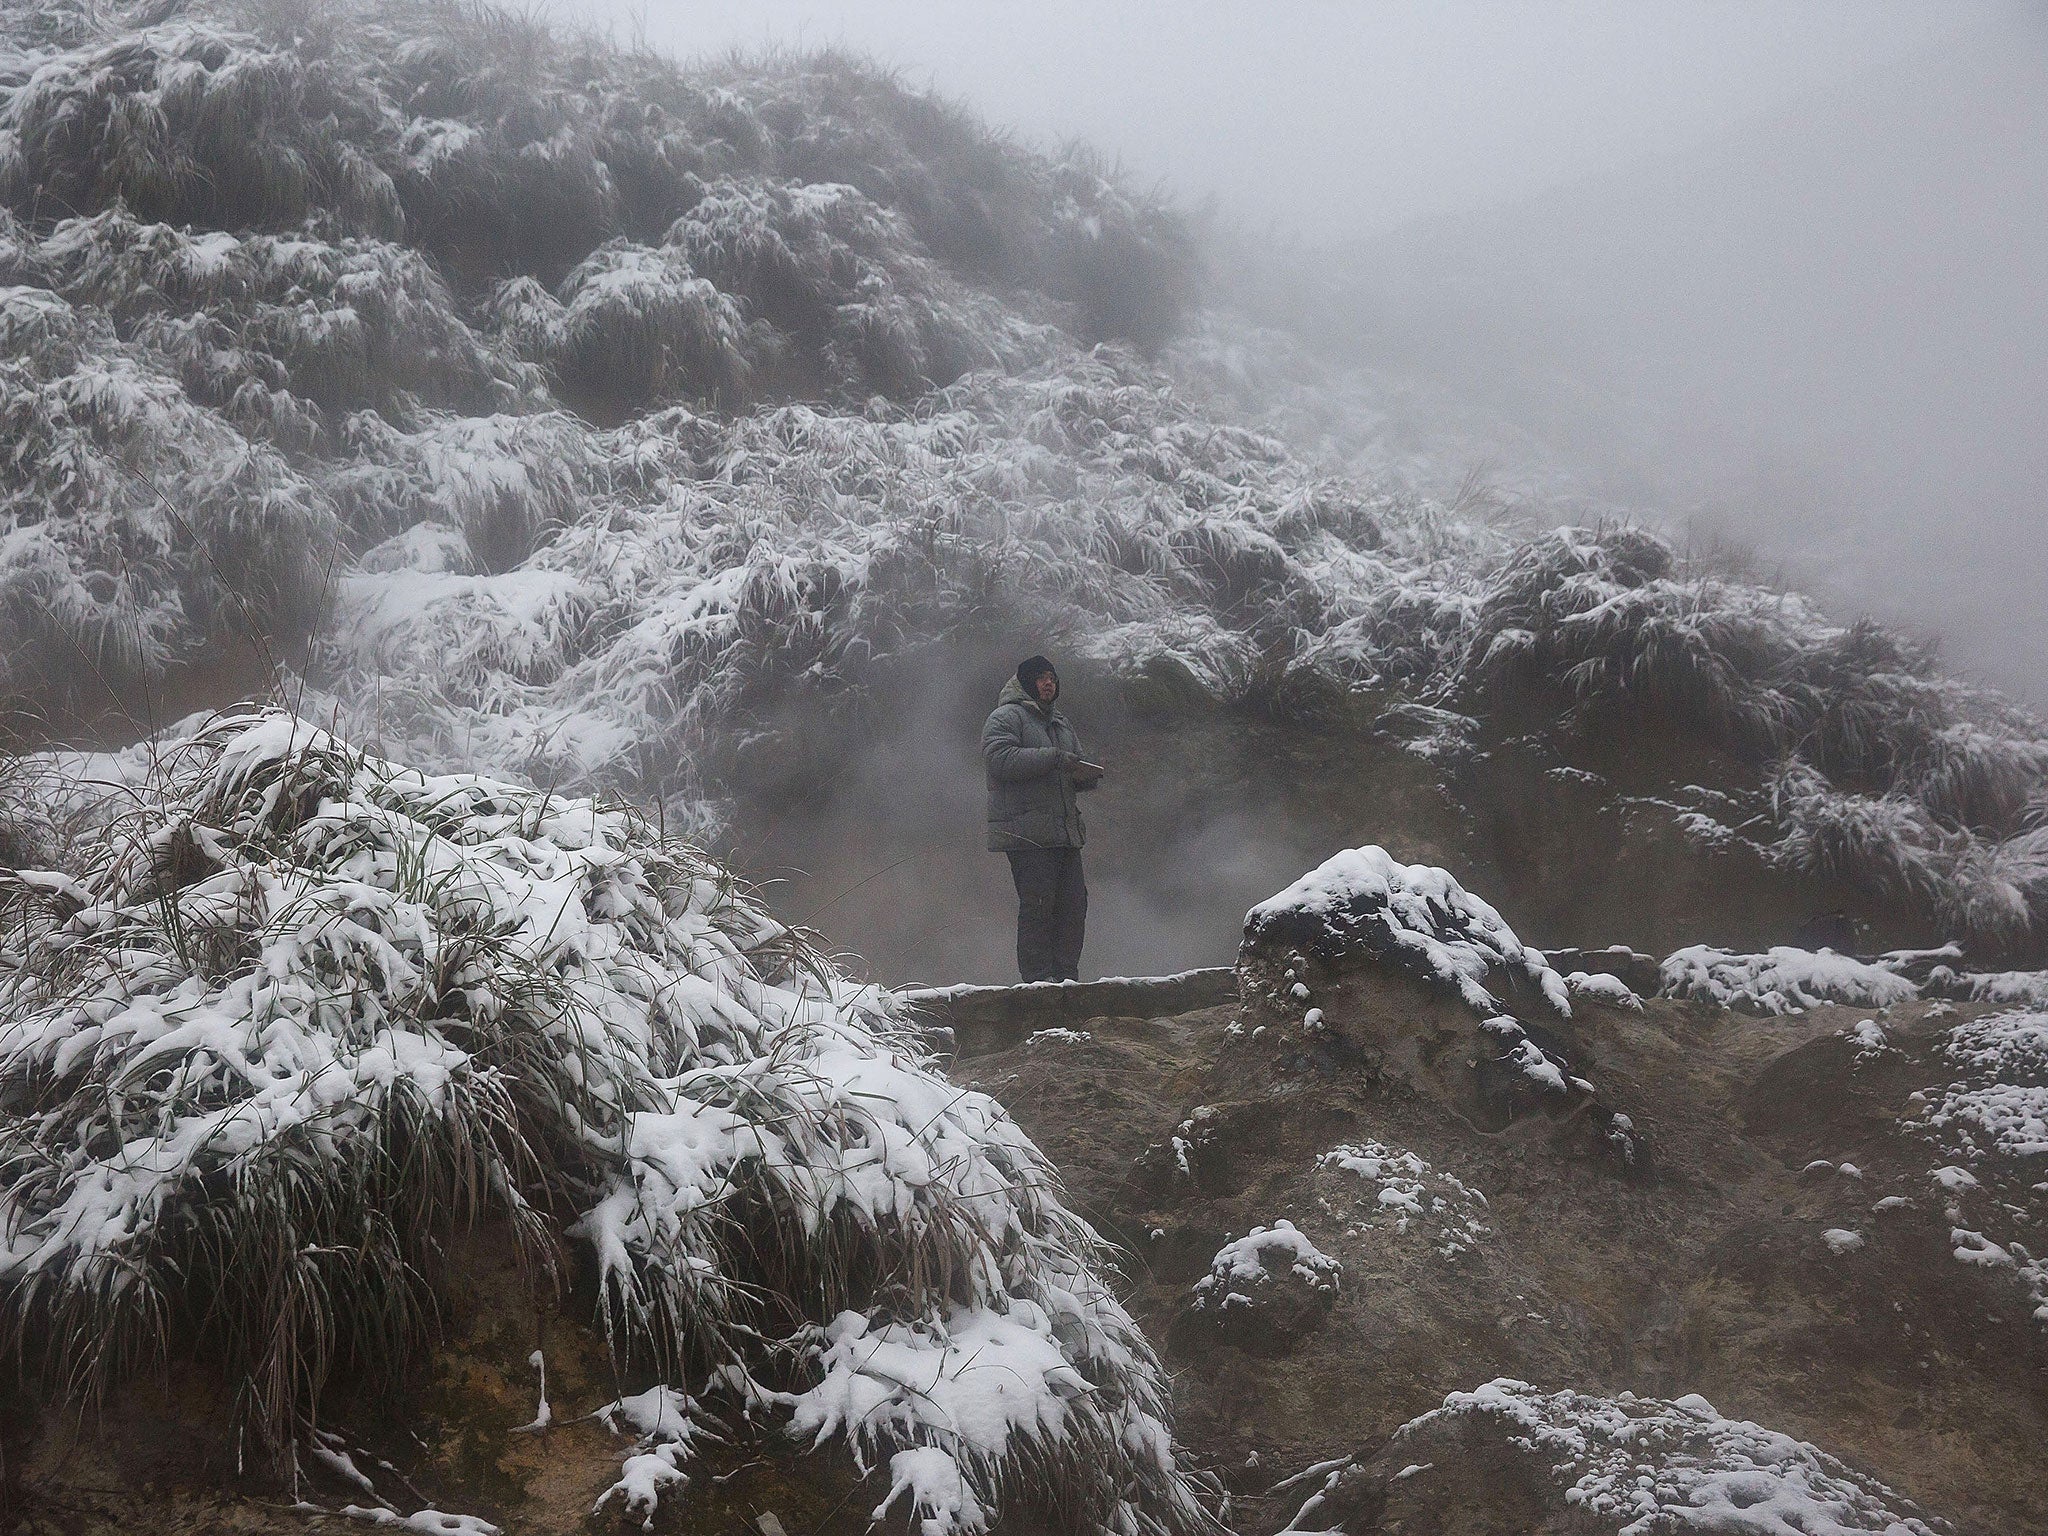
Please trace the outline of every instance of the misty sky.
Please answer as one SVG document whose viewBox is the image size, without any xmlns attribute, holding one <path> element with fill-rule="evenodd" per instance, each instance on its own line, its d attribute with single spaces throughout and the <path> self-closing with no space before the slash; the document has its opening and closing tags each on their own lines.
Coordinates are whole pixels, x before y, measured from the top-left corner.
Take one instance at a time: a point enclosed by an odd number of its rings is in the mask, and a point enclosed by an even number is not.
<svg viewBox="0 0 2048 1536">
<path fill-rule="evenodd" d="M 1990 25 L 2011 24 L 2015 7 L 1978 0 L 1706 0 L 1684 5 L 1638 0 L 1545 4 L 1354 0 L 1027 0 L 865 0 L 556 0 L 557 11 L 643 35 L 683 58 L 766 41 L 852 46 L 1043 144 L 1083 137 L 1192 203 L 1212 198 L 1230 219 L 1319 241 L 1375 235 L 1421 217 L 1500 202 L 1701 139 L 1834 80 Z"/>
<path fill-rule="evenodd" d="M 1145 0 L 868 0 L 558 0 L 557 13 L 635 34 L 683 58 L 766 42 L 857 48 L 1043 146 L 1081 137 L 1235 229 L 1296 239 L 1380 326 L 1363 331 L 1354 361 L 1430 376 L 1555 452 L 1593 487 L 1678 529 L 1734 539 L 1844 614 L 1869 611 L 1942 639 L 1951 664 L 2042 707 L 2048 700 L 2048 240 L 2048 6 L 2016 0 L 1720 0 L 1575 3 Z"/>
</svg>

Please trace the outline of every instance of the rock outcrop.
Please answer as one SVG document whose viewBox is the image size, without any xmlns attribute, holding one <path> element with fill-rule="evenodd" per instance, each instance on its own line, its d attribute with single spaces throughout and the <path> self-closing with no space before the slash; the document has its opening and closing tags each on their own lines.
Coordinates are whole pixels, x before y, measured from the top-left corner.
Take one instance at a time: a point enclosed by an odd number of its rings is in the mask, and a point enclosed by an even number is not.
<svg viewBox="0 0 2048 1536">
<path fill-rule="evenodd" d="M 1881 1005 L 1745 1013 L 1711 1001 L 1573 993 L 1562 1016 L 1504 936 L 1469 982 L 1530 1016 L 1530 1038 L 1569 1089 L 1505 1098 L 1488 1088 L 1504 1046 L 1457 983 L 1384 963 L 1384 942 L 1358 950 L 1254 921 L 1241 961 L 1245 1002 L 1161 1020 L 1086 1020 L 1080 1032 L 962 1061 L 956 1071 L 1011 1103 L 1060 1166 L 1080 1206 L 1143 1261 L 1134 1307 L 1176 1370 L 1182 1433 L 1231 1488 L 1237 1529 L 1488 1533 L 1707 1530 L 2044 1530 L 2048 1511 L 2035 1453 L 2048 1426 L 2048 1321 L 2042 1310 L 2048 1019 L 2026 1002 L 1963 1002 L 1906 992 Z M 1226 1241 L 1284 1220 L 1343 1269 L 1324 1316 L 1290 1339 L 1188 1326 L 1186 1299 Z M 1940 979 L 1943 990 L 2009 993 L 2018 981 Z M 1785 1513 L 1794 1483 L 1812 1497 L 1802 1526 Z M 1335 1474 L 1319 1517 L 1300 1509 Z"/>
</svg>

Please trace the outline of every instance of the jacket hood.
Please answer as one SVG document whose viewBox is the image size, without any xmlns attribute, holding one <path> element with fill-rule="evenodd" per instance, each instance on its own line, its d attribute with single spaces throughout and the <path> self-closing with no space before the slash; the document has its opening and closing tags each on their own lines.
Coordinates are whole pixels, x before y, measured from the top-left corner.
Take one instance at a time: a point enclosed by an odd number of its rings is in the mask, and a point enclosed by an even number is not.
<svg viewBox="0 0 2048 1536">
<path fill-rule="evenodd" d="M 998 707 L 1013 703 L 1020 703 L 1042 712 L 1057 712 L 1057 697 L 1053 706 L 1044 706 L 1032 695 L 1026 692 L 1015 676 L 1008 677 L 999 693 L 997 703 Z"/>
</svg>

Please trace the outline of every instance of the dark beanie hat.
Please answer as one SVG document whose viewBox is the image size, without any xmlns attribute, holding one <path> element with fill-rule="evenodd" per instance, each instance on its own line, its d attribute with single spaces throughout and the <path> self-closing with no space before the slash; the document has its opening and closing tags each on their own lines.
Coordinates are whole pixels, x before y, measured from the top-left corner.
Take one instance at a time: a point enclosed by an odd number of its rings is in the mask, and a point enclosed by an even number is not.
<svg viewBox="0 0 2048 1536">
<path fill-rule="evenodd" d="M 1036 679 L 1045 674 L 1052 674 L 1057 682 L 1057 672 L 1050 660 L 1042 655 L 1034 655 L 1020 663 L 1016 670 L 1016 676 L 1020 686 L 1028 693 L 1034 691 Z"/>
</svg>

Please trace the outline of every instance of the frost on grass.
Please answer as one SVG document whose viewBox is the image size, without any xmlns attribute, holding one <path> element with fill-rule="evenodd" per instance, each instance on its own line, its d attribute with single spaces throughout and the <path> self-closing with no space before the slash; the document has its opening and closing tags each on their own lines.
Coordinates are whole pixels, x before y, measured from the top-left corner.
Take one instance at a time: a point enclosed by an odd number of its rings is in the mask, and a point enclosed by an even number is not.
<svg viewBox="0 0 2048 1536">
<path fill-rule="evenodd" d="M 565 1244 L 585 1248 L 600 1280 L 600 1326 L 619 1365 L 658 1373 L 664 1395 L 615 1405 L 644 1438 L 618 1494 L 638 1510 L 684 1479 L 680 1394 L 773 1403 L 812 1441 L 846 1435 L 858 1457 L 918 1448 L 949 1457 L 981 1510 L 1028 1465 L 1074 1529 L 1175 1530 L 1198 1518 L 1169 1450 L 1165 1384 L 1151 1351 L 1110 1291 L 1099 1241 L 1062 1203 L 1045 1158 L 992 1099 L 947 1084 L 867 989 L 852 987 L 691 847 L 659 838 L 629 811 L 463 775 L 431 776 L 368 756 L 286 714 L 226 716 L 161 749 L 147 790 L 65 880 L 4 875 L 8 931 L 0 952 L 0 1334 L 14 1362 L 89 1403 L 178 1352 L 203 1349 L 240 1383 L 246 1426 L 282 1458 L 302 1439 L 336 1370 L 390 1381 L 435 1338 L 442 1233 L 477 1217 L 503 1223 L 536 1281 L 546 1284 Z"/>
<path fill-rule="evenodd" d="M 1364 1203 L 1342 1187 L 1322 1197 L 1323 1207 L 1355 1237 L 1369 1228 L 1389 1229 L 1400 1235 L 1420 1233 L 1443 1258 L 1453 1258 L 1475 1247 L 1489 1230 L 1483 1219 L 1488 1205 L 1482 1193 L 1445 1170 L 1434 1169 L 1415 1153 L 1372 1142 L 1340 1145 L 1317 1159 L 1318 1167 L 1349 1180 L 1363 1181 L 1371 1195 Z"/>
<path fill-rule="evenodd" d="M 1440 1479 L 1468 1457 L 1481 1468 L 1504 1448 L 1542 1468 L 1558 1498 L 1558 1514 L 1622 1536 L 1676 1536 L 1687 1531 L 1807 1536 L 1939 1536 L 1950 1529 L 1886 1487 L 1817 1447 L 1748 1421 L 1726 1419 L 1697 1394 L 1666 1401 L 1623 1393 L 1613 1399 L 1570 1391 L 1547 1392 L 1524 1382 L 1501 1377 L 1471 1392 L 1452 1393 L 1442 1407 L 1397 1430 L 1388 1454 L 1437 1468 Z M 1353 1464 L 1336 1468 L 1286 1527 L 1290 1532 L 1341 1532 L 1355 1512 L 1360 1529 L 1374 1529 L 1372 1480 Z M 1484 1485 L 1437 1495 L 1452 1502 L 1485 1499 Z"/>
<path fill-rule="evenodd" d="M 1702 944 L 1675 951 L 1659 966 L 1662 996 L 1709 1001 L 1722 1006 L 1760 1014 L 1784 1014 L 1832 1003 L 1883 1009 L 1916 998 L 1919 988 L 1895 970 L 1823 949 L 1815 952 L 1779 945 L 1762 954 L 1740 954 Z"/>
</svg>

